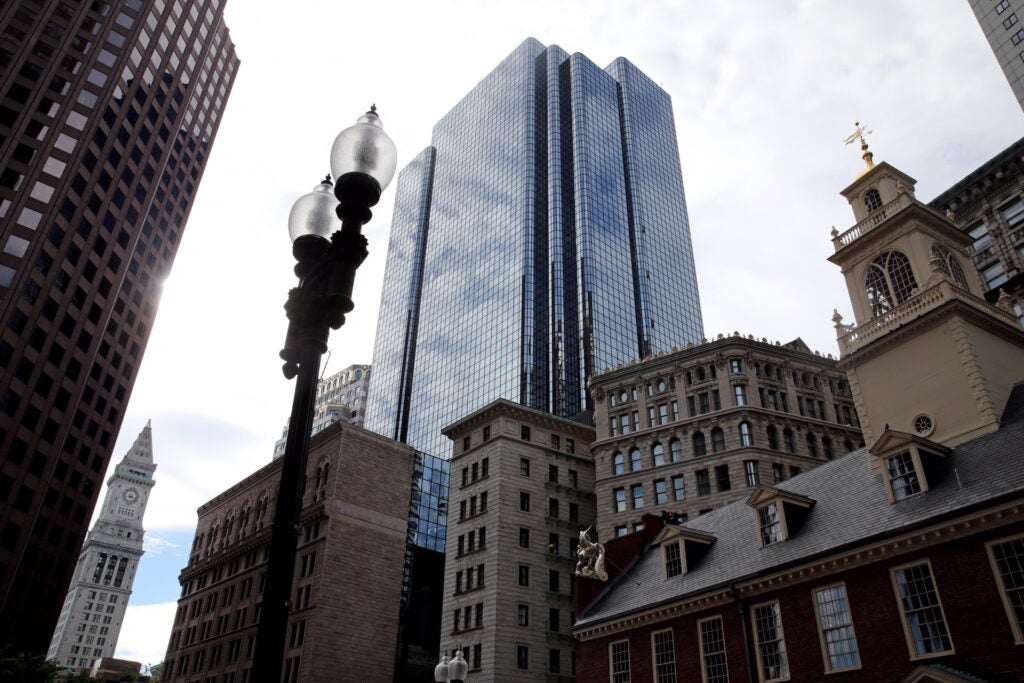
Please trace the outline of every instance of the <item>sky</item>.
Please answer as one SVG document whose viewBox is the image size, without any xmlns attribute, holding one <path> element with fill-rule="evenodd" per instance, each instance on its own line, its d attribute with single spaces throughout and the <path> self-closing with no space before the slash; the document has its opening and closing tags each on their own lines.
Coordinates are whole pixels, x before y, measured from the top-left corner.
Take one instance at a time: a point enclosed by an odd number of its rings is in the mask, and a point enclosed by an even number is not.
<svg viewBox="0 0 1024 683">
<path fill-rule="evenodd" d="M 966 0 L 734 0 L 640 0 L 629 4 L 575 0 L 381 0 L 358 3 L 299 0 L 284 5 L 266 0 L 229 0 L 225 15 L 241 64 L 161 305 L 116 446 L 112 467 L 151 418 L 157 481 L 145 518 L 146 545 L 116 655 L 154 664 L 163 658 L 199 506 L 268 462 L 290 409 L 293 385 L 282 377 L 278 357 L 287 325 L 282 306 L 295 281 L 286 221 L 291 205 L 325 176 L 332 139 L 374 103 L 399 152 L 399 169 L 430 143 L 431 127 L 527 36 L 586 55 L 601 67 L 624 55 L 672 96 L 707 338 L 736 331 L 785 343 L 799 336 L 820 353 L 837 355 L 832 309 L 853 320 L 840 270 L 828 262 L 831 227 L 844 230 L 854 223 L 850 207 L 838 193 L 865 168 L 857 145 L 843 146 L 856 121 L 866 124 L 875 161 L 887 161 L 917 179 L 917 199 L 930 200 L 1024 135 L 1024 118 Z M 371 360 L 394 192 L 388 187 L 365 230 L 371 254 L 357 274 L 354 310 L 341 330 L 333 332 L 325 374 Z"/>
</svg>

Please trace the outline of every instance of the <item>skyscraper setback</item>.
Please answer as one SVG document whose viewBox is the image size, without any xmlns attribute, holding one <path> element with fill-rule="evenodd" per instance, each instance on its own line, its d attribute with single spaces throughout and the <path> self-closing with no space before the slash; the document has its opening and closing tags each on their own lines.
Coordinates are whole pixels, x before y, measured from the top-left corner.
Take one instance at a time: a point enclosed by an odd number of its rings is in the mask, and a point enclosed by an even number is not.
<svg viewBox="0 0 1024 683">
<path fill-rule="evenodd" d="M 19 0 L 0 5 L 0 382 L 0 510 L 0 641 L 28 651 L 45 653 L 107 466 L 158 307 L 160 286 L 171 267 L 239 63 L 222 17 L 224 0 L 154 0 L 38 2 Z"/>
<path fill-rule="evenodd" d="M 432 143 L 400 173 L 373 361 L 374 373 L 367 404 L 366 427 L 438 455 L 448 451 L 440 429 L 499 397 L 568 418 L 590 407 L 585 384 L 590 373 L 702 339 L 702 323 L 671 103 L 668 94 L 623 57 L 602 70 L 584 56 L 544 45 L 528 38 L 434 127 Z"/>
</svg>

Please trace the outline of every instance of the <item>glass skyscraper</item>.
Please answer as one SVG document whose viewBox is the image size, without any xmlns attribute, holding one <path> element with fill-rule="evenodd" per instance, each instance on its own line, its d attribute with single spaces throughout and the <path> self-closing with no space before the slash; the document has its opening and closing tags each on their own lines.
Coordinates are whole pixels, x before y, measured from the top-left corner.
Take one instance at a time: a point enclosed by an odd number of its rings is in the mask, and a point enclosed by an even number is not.
<svg viewBox="0 0 1024 683">
<path fill-rule="evenodd" d="M 603 70 L 585 57 L 528 38 L 434 127 L 432 143 L 400 172 L 374 355 L 374 377 L 368 398 L 366 427 L 439 456 L 449 451 L 441 428 L 498 397 L 569 418 L 590 407 L 585 380 L 593 372 L 702 339 L 702 322 L 670 96 L 628 61 L 620 57 Z"/>
</svg>

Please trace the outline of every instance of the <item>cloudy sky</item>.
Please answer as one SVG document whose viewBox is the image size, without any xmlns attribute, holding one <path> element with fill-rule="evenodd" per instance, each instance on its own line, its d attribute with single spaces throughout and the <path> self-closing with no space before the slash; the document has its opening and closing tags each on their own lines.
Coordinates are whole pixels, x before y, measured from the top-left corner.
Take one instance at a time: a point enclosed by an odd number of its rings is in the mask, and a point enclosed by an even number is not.
<svg viewBox="0 0 1024 683">
<path fill-rule="evenodd" d="M 282 379 L 278 357 L 286 325 L 281 305 L 294 282 L 286 222 L 291 203 L 324 177 L 332 138 L 374 102 L 398 149 L 400 167 L 430 143 L 431 126 L 527 36 L 585 54 L 601 67 L 624 55 L 666 89 L 673 99 L 707 337 L 734 330 L 784 342 L 798 336 L 824 354 L 838 352 L 830 318 L 835 307 L 850 321 L 852 314 L 839 271 L 825 260 L 831 250 L 829 230 L 852 226 L 852 212 L 839 193 L 863 169 L 859 149 L 842 145 L 857 119 L 868 124 L 875 161 L 886 160 L 918 179 L 917 197 L 928 201 L 1023 135 L 1024 118 L 965 0 L 783 0 L 595 2 L 579 0 L 382 0 L 359 3 L 295 0 L 284 14 L 278 1 L 231 0 L 225 15 L 242 64 L 172 273 L 165 284 L 161 307 L 116 448 L 116 461 L 151 417 L 158 480 L 146 516 L 147 546 L 117 654 L 152 664 L 161 660 L 169 635 L 180 570 L 186 563 L 197 506 L 267 462 L 290 407 L 293 384 Z M 357 275 L 354 310 L 343 330 L 334 333 L 326 372 L 370 361 L 394 191 L 391 187 L 366 230 L 372 254 Z"/>
</svg>

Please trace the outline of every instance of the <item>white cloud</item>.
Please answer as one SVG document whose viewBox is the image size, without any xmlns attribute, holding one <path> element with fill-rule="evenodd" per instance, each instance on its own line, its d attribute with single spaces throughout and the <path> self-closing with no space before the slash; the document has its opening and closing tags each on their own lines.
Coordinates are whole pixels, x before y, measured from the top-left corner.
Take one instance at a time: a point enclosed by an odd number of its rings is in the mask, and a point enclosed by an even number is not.
<svg viewBox="0 0 1024 683">
<path fill-rule="evenodd" d="M 163 661 L 172 628 L 176 607 L 174 602 L 128 607 L 120 633 L 114 657 L 140 662 L 144 665 L 152 665 Z"/>
</svg>

